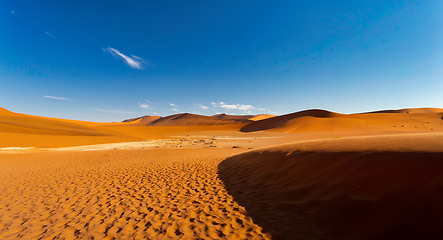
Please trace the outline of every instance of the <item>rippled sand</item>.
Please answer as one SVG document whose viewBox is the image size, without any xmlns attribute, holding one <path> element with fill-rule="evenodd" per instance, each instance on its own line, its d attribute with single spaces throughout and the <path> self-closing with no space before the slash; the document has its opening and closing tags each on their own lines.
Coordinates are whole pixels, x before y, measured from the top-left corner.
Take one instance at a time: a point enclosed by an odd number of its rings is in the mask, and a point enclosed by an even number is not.
<svg viewBox="0 0 443 240">
<path fill-rule="evenodd" d="M 217 176 L 217 165 L 225 158 L 241 151 L 237 149 L 177 149 L 152 149 L 150 150 L 122 150 L 87 152 L 65 152 L 10 154 L 0 155 L 0 219 L 0 239 L 70 239 L 74 238 L 85 239 L 143 239 L 147 238 L 154 239 L 179 238 L 186 239 L 200 238 L 209 239 L 243 239 L 247 238 L 262 239 L 270 238 L 247 216 L 243 207 L 239 206 L 227 192 L 222 181 Z"/>
</svg>

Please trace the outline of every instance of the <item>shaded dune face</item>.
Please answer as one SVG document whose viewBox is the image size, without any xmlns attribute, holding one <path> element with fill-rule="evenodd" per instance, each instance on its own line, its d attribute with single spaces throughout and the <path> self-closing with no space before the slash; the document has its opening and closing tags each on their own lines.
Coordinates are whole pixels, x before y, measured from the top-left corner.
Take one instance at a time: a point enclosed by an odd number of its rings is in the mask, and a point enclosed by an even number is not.
<svg viewBox="0 0 443 240">
<path fill-rule="evenodd" d="M 242 132 L 249 132 L 256 131 L 267 130 L 283 126 L 286 123 L 291 120 L 298 118 L 305 117 L 328 118 L 334 117 L 336 116 L 340 116 L 341 114 L 331 112 L 324 110 L 319 110 L 316 109 L 312 110 L 308 110 L 294 113 L 265 119 L 253 122 L 249 124 L 241 129 Z"/>
<path fill-rule="evenodd" d="M 151 126 L 194 126 L 215 125 L 236 124 L 246 122 L 249 120 L 238 119 L 238 120 L 231 119 L 227 119 L 197 115 L 193 114 L 185 113 L 183 114 L 178 114 L 158 119 L 149 124 Z"/>
<path fill-rule="evenodd" d="M 253 220 L 275 239 L 443 239 L 443 225 L 441 218 L 443 211 L 443 152 L 413 152 L 390 151 L 312 151 L 289 148 L 287 149 L 271 149 L 246 153 L 229 158 L 219 165 L 219 176 L 225 184 L 228 191 L 240 205 L 244 207 Z"/>
</svg>

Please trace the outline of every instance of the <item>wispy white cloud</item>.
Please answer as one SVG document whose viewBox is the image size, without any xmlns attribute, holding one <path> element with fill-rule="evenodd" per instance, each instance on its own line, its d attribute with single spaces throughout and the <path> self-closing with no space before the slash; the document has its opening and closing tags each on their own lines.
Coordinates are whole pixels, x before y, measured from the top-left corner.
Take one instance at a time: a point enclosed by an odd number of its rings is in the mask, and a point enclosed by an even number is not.
<svg viewBox="0 0 443 240">
<path fill-rule="evenodd" d="M 176 109 L 171 109 L 174 111 L 178 112 L 178 110 Z"/>
<path fill-rule="evenodd" d="M 250 105 L 240 104 L 227 104 L 223 102 L 220 102 L 219 105 L 219 107 L 232 110 L 234 109 L 239 110 L 247 111 L 252 109 L 256 109 L 254 107 Z"/>
<path fill-rule="evenodd" d="M 176 105 L 172 103 L 170 103 L 170 105 L 176 107 Z"/>
<path fill-rule="evenodd" d="M 247 112 L 251 112 L 249 111 L 255 109 L 253 106 L 245 104 L 228 104 L 222 101 L 218 103 L 212 102 L 211 103 L 212 106 L 217 108 L 218 107 L 230 110 L 239 110 Z"/>
<path fill-rule="evenodd" d="M 46 95 L 47 96 L 43 96 L 43 97 L 48 98 L 59 100 L 70 100 L 70 99 L 62 97 L 58 97 Z"/>
<path fill-rule="evenodd" d="M 54 35 L 47 31 L 45 31 L 45 34 L 52 38 L 52 39 L 56 39 L 56 37 Z"/>
<path fill-rule="evenodd" d="M 142 109 L 147 109 L 150 107 L 146 104 L 144 104 L 138 103 L 139 107 L 144 108 Z"/>
<path fill-rule="evenodd" d="M 125 111 L 115 110 L 108 110 L 93 108 L 90 110 L 92 110 L 100 112 L 116 113 L 123 114 L 134 114 L 134 112 Z"/>
<path fill-rule="evenodd" d="M 145 101 L 151 104 L 155 104 L 156 103 L 146 100 Z"/>
<path fill-rule="evenodd" d="M 264 108 L 257 108 L 257 110 L 262 111 L 267 110 Z"/>
<path fill-rule="evenodd" d="M 118 50 L 113 48 L 107 47 L 109 48 L 102 48 L 103 51 L 111 53 L 114 57 L 123 59 L 127 65 L 128 65 L 133 68 L 138 69 L 143 69 L 143 65 L 150 65 L 148 62 L 141 58 L 137 56 L 131 55 L 131 57 L 125 55 Z"/>
<path fill-rule="evenodd" d="M 209 107 L 203 105 L 199 105 L 200 108 L 204 110 L 207 110 Z"/>
</svg>

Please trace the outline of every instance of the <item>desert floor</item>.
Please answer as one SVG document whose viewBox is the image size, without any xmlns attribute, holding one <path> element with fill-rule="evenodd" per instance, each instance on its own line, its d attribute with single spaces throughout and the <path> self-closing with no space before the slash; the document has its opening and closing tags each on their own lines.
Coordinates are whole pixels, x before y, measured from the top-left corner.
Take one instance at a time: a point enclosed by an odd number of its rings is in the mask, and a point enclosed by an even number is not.
<svg viewBox="0 0 443 240">
<path fill-rule="evenodd" d="M 425 115 L 405 113 L 396 119 L 389 115 L 382 121 L 373 115 L 353 116 L 354 129 L 346 129 L 349 116 L 328 118 L 307 116 L 286 120 L 280 117 L 272 123 L 265 119 L 250 125 L 258 129 L 278 123 L 277 131 L 238 131 L 247 124 L 216 126 L 183 127 L 154 126 L 148 127 L 126 124 L 101 125 L 37 118 L 5 112 L 0 127 L 0 239 L 295 239 L 442 239 L 443 193 L 443 113 Z M 297 129 L 311 127 L 305 121 L 316 123 L 318 131 L 303 132 Z M 21 118 L 25 119 L 20 126 L 16 124 Z M 378 124 L 375 129 L 370 121 Z"/>
</svg>

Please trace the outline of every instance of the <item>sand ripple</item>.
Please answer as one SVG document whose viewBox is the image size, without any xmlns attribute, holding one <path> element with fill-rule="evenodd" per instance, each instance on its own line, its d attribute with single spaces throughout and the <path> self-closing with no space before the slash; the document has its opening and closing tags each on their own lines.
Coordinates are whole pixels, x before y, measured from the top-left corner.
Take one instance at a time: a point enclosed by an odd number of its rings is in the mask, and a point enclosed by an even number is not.
<svg viewBox="0 0 443 240">
<path fill-rule="evenodd" d="M 241 239 L 250 238 L 257 239 L 270 238 L 261 232 L 261 228 L 254 224 L 250 218 L 246 216 L 244 208 L 238 205 L 226 191 L 223 184 L 217 176 L 217 166 L 226 155 L 233 154 L 228 149 L 168 150 L 131 150 L 61 153 L 56 152 L 13 155 L 7 154 L 0 156 L 0 239 L 115 239 L 193 239 L 197 238 L 210 239 Z"/>
</svg>

